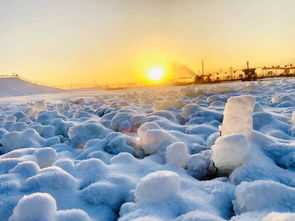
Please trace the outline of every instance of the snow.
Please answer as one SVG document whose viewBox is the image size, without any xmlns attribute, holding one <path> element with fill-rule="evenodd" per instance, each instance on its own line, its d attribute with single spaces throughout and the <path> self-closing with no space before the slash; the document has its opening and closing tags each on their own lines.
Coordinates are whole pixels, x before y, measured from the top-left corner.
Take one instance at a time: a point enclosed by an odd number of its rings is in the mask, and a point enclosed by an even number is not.
<svg viewBox="0 0 295 221">
<path fill-rule="evenodd" d="M 188 151 L 188 149 L 185 143 L 181 142 L 176 142 L 171 144 L 167 147 L 166 154 L 166 159 L 167 163 L 175 164 L 176 165 L 184 168 L 187 164 L 189 156 Z"/>
<path fill-rule="evenodd" d="M 30 221 L 39 220 L 50 221 L 54 220 L 54 217 L 57 209 L 55 200 L 53 197 L 46 193 L 36 193 L 29 195 L 25 196 L 20 200 L 15 208 L 14 207 L 13 213 L 9 220 L 10 221 Z"/>
<path fill-rule="evenodd" d="M 240 167 L 244 162 L 248 154 L 249 150 L 249 146 L 247 138 L 242 134 L 234 134 L 230 135 L 225 135 L 218 138 L 215 143 L 212 147 L 212 159 L 216 167 L 223 173 L 228 173 L 232 172 L 235 168 Z"/>
<path fill-rule="evenodd" d="M 267 216 L 263 218 L 263 221 L 290 221 L 295 220 L 295 213 L 283 213 L 273 212 L 267 215 Z"/>
<path fill-rule="evenodd" d="M 282 184 L 272 181 L 265 181 L 259 180 L 252 182 L 244 182 L 237 186 L 235 193 L 236 199 L 234 202 L 234 208 L 237 214 L 248 212 L 265 210 L 276 211 L 282 211 L 289 212 L 294 211 L 295 207 L 295 192 L 294 188 L 286 186 Z M 261 196 L 258 199 L 257 196 Z"/>
<path fill-rule="evenodd" d="M 36 193 L 29 195 L 25 196 L 20 200 L 15 208 L 14 208 L 12 216 L 9 219 L 9 221 L 34 221 L 38 220 L 47 221 L 89 221 L 91 220 L 89 216 L 83 210 L 79 209 L 63 210 L 57 211 L 57 208 L 55 200 L 52 196 L 46 193 Z"/>
<path fill-rule="evenodd" d="M 1 140 L 1 144 L 3 145 L 2 151 L 5 152 L 7 152 L 16 148 L 33 147 L 41 147 L 44 142 L 44 139 L 33 129 L 27 129 L 20 132 L 9 132 L 4 135 Z"/>
<path fill-rule="evenodd" d="M 37 95 L 0 98 L 0 219 L 4 221 L 34 220 L 67 221 L 135 221 L 190 221 L 194 220 L 211 221 L 229 220 L 234 221 L 249 220 L 253 221 L 294 220 L 295 208 L 295 155 L 294 122 L 295 102 L 292 96 L 295 91 L 295 81 L 291 78 L 284 81 L 272 80 L 260 82 L 239 82 L 210 85 L 194 85 L 183 87 L 148 88 L 112 91 L 94 90 L 82 90 Z"/>
<path fill-rule="evenodd" d="M 109 131 L 110 130 L 106 128 L 102 125 L 98 123 L 93 123 L 91 122 L 87 124 L 83 124 L 75 126 L 69 128 L 68 134 L 70 139 L 72 143 L 75 148 L 83 148 L 87 140 L 99 138 L 100 139 L 105 137 Z"/>
<path fill-rule="evenodd" d="M 139 203 L 151 203 L 160 201 L 172 196 L 178 192 L 180 188 L 180 180 L 179 175 L 173 172 L 169 171 L 157 171 L 153 173 L 151 173 L 141 179 L 140 180 L 136 187 L 135 192 L 135 201 Z"/>
<path fill-rule="evenodd" d="M 222 125 L 220 128 L 222 136 L 223 135 L 227 135 L 235 133 L 240 134 L 242 134 L 246 136 L 250 136 L 253 128 L 253 121 L 252 117 L 255 103 L 255 101 L 253 97 L 247 95 L 243 95 L 243 96 L 232 97 L 228 99 L 228 100 L 225 106 L 224 113 L 224 117 Z"/>
<path fill-rule="evenodd" d="M 0 78 L 0 97 L 20 96 L 49 93 L 59 92 L 62 90 L 58 89 L 44 86 L 37 85 L 21 79 L 16 77 L 14 78 Z"/>
<path fill-rule="evenodd" d="M 48 147 L 44 147 L 44 148 L 38 150 L 34 152 L 35 157 L 36 155 L 37 162 L 41 169 L 47 167 L 52 166 L 52 164 L 56 161 L 57 157 L 56 150 L 52 148 Z"/>
<path fill-rule="evenodd" d="M 183 215 L 177 218 L 176 221 L 223 221 L 225 220 L 217 216 L 207 213 L 197 211 L 193 211 Z"/>
</svg>

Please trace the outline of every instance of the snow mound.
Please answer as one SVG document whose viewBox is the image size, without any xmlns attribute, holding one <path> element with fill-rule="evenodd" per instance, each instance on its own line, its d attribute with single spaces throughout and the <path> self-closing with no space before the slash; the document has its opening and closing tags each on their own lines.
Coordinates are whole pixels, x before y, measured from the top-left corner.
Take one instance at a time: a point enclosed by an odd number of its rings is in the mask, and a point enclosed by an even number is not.
<svg viewBox="0 0 295 221">
<path fill-rule="evenodd" d="M 294 188 L 286 186 L 277 182 L 271 181 L 256 181 L 252 182 L 244 182 L 239 185 L 236 189 L 235 193 L 236 197 L 234 204 L 234 208 L 237 214 L 248 212 L 267 210 L 274 211 L 278 211 L 293 212 L 295 208 L 295 192 Z"/>
<path fill-rule="evenodd" d="M 0 78 L 0 97 L 18 96 L 22 96 L 38 94 L 49 93 L 54 93 L 61 92 L 62 90 L 54 88 L 43 86 L 38 85 L 21 79 L 19 78 Z"/>
<path fill-rule="evenodd" d="M 244 135 L 240 134 L 234 134 L 230 135 L 224 136 L 218 138 L 215 143 L 212 147 L 213 154 L 212 158 L 215 164 L 215 165 L 221 172 L 226 174 L 231 172 L 232 171 L 243 164 L 248 154 L 249 150 L 249 146 L 247 138 Z"/>
<path fill-rule="evenodd" d="M 33 221 L 38 220 L 49 221 L 53 221 L 55 218 L 55 214 L 57 209 L 55 200 L 52 196 L 46 193 L 36 193 L 29 195 L 25 196 L 20 200 L 15 208 L 14 207 L 13 213 L 9 220 L 10 221 Z"/>
<path fill-rule="evenodd" d="M 19 132 L 10 132 L 5 134 L 1 140 L 1 144 L 3 145 L 4 152 L 7 152 L 17 148 L 32 147 L 42 147 L 43 144 L 45 140 L 33 129 L 29 129 Z"/>
<path fill-rule="evenodd" d="M 175 164 L 176 165 L 180 167 L 185 167 L 187 164 L 189 156 L 187 147 L 185 143 L 181 142 L 175 142 L 177 143 L 173 143 L 168 146 L 166 152 L 166 159 L 167 163 Z"/>
<path fill-rule="evenodd" d="M 135 197 L 137 202 L 142 203 L 148 203 L 157 202 L 174 195 L 179 191 L 180 187 L 180 180 L 179 175 L 173 172 L 169 171 L 157 171 L 149 174 L 140 180 L 135 190 Z"/>
<path fill-rule="evenodd" d="M 9 219 L 9 221 L 66 221 L 91 221 L 90 217 L 83 210 L 79 209 L 63 210 L 57 211 L 56 201 L 50 194 L 44 193 L 36 193 L 24 196 L 18 203 L 16 207 L 14 208 L 12 216 Z"/>
</svg>

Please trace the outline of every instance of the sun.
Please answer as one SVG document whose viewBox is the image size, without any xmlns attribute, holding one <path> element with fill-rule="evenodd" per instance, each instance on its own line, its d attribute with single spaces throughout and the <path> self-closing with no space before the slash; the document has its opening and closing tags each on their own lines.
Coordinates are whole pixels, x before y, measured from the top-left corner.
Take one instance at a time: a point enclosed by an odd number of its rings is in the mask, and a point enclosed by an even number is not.
<svg viewBox="0 0 295 221">
<path fill-rule="evenodd" d="M 148 75 L 149 79 L 153 80 L 154 81 L 159 81 L 164 78 L 165 73 L 164 69 L 160 67 L 153 67 L 148 70 Z"/>
</svg>

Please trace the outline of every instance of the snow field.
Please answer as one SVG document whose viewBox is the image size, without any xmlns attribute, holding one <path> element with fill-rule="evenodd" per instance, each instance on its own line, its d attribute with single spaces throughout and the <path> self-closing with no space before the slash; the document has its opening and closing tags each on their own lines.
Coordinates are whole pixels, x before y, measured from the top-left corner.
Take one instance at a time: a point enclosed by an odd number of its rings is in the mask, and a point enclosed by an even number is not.
<svg viewBox="0 0 295 221">
<path fill-rule="evenodd" d="M 110 220 L 135 221 L 182 221 L 261 220 L 265 221 L 294 219 L 295 158 L 294 119 L 295 104 L 291 95 L 295 90 L 295 84 L 292 80 L 279 81 L 222 84 L 146 90 L 121 91 L 107 96 L 94 93 L 84 97 L 82 95 L 68 98 L 59 95 L 59 101 L 47 101 L 46 99 L 25 104 L 21 103 L 0 107 L 0 216 L 2 221 L 106 221 Z"/>
</svg>

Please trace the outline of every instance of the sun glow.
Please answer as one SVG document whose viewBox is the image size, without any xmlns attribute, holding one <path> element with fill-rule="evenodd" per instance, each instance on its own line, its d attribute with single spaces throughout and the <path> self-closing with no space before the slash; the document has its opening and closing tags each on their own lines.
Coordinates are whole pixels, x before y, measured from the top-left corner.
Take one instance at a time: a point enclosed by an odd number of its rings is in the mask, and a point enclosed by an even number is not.
<svg viewBox="0 0 295 221">
<path fill-rule="evenodd" d="M 159 67 L 153 67 L 148 70 L 148 75 L 149 79 L 151 79 L 153 81 L 158 81 L 162 80 L 165 74 L 165 72 L 163 68 Z"/>
</svg>

